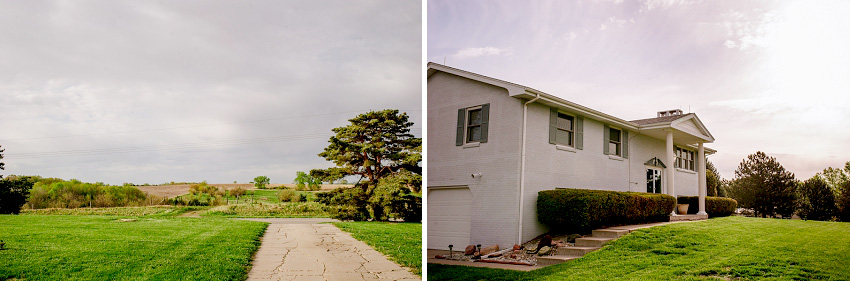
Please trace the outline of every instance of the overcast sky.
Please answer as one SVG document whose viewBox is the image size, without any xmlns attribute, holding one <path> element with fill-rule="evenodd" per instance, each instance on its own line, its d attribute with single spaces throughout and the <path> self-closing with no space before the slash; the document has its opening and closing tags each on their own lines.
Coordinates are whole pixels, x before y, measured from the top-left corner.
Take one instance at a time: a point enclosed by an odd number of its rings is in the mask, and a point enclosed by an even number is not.
<svg viewBox="0 0 850 281">
<path fill-rule="evenodd" d="M 349 118 L 369 110 L 392 108 L 407 112 L 415 124 L 413 133 L 421 137 L 422 9 L 421 1 L 291 1 L 0 1 L 0 144 L 5 151 L 6 170 L 0 174 L 36 175 L 120 184 L 126 182 L 154 184 L 173 181 L 248 182 L 258 175 L 270 176 L 272 183 L 290 183 L 296 172 L 333 166 L 317 155 L 326 146 L 332 128 L 346 125 Z"/>
<path fill-rule="evenodd" d="M 827 167 L 844 167 L 843 163 L 850 160 L 850 129 L 850 35 L 850 1 L 680 1 L 473 1 L 429 0 L 428 5 L 428 60 L 531 87 L 627 120 L 655 117 L 657 111 L 677 108 L 696 113 L 717 140 L 708 146 L 720 152 L 709 157 L 724 178 L 731 179 L 739 163 L 749 154 L 761 151 L 777 158 L 785 168 L 795 173 L 798 179 L 807 179 Z"/>
</svg>

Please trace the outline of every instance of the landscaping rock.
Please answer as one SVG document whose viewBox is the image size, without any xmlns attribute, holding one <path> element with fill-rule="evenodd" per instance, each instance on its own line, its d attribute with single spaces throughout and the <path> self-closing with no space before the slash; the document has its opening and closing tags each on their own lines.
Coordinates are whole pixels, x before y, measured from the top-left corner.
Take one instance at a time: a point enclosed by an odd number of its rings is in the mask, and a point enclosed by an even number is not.
<svg viewBox="0 0 850 281">
<path fill-rule="evenodd" d="M 520 245 L 516 244 L 513 246 L 513 250 L 516 251 L 521 250 L 522 247 Z"/>
<path fill-rule="evenodd" d="M 543 246 L 538 252 L 537 254 L 540 256 L 548 255 L 551 251 L 552 248 L 548 246 Z"/>
<path fill-rule="evenodd" d="M 474 255 L 476 251 L 477 250 L 475 245 L 469 245 L 465 248 L 464 255 Z"/>
<path fill-rule="evenodd" d="M 499 251 L 499 246 L 497 245 L 492 245 L 494 246 L 490 246 L 482 248 L 481 251 L 480 255 L 486 255 Z"/>
<path fill-rule="evenodd" d="M 567 236 L 567 242 L 571 243 L 575 243 L 575 239 L 577 238 L 581 238 L 582 236 L 578 234 L 572 234 Z"/>
</svg>

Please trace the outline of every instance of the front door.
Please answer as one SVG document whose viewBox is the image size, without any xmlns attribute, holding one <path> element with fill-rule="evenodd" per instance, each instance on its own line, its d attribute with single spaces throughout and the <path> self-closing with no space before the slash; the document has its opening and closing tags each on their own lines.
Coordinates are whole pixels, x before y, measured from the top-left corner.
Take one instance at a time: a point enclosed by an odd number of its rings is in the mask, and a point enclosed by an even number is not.
<svg viewBox="0 0 850 281">
<path fill-rule="evenodd" d="M 661 173 L 661 169 L 652 167 L 647 168 L 647 182 L 646 180 L 647 188 L 647 193 L 661 193 L 661 186 L 662 180 Z"/>
</svg>

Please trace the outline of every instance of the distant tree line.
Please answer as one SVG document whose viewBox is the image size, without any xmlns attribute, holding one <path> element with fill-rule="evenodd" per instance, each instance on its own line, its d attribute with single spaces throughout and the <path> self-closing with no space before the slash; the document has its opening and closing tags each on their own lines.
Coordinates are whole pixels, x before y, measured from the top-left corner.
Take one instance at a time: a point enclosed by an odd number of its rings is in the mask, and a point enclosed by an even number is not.
<svg viewBox="0 0 850 281">
<path fill-rule="evenodd" d="M 731 181 L 721 180 L 717 187 L 716 192 L 725 194 L 739 201 L 739 206 L 751 211 L 753 216 L 768 217 L 780 217 L 789 218 L 795 214 L 803 219 L 830 221 L 850 221 L 850 162 L 846 163 L 843 169 L 829 167 L 807 180 L 803 181 L 796 179 L 794 174 L 787 170 L 773 157 L 769 156 L 763 152 L 759 151 L 750 155 L 740 163 L 735 172 L 735 176 Z M 711 172 L 707 172 L 707 178 L 711 178 Z"/>
</svg>

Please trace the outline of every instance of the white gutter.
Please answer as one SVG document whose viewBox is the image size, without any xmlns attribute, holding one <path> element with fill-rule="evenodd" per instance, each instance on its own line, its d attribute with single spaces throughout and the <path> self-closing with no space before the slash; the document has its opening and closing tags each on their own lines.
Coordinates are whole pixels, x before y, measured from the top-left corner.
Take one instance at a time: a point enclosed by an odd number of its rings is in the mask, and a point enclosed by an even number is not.
<svg viewBox="0 0 850 281">
<path fill-rule="evenodd" d="M 519 216 L 518 233 L 518 237 L 517 244 L 522 244 L 523 214 L 524 185 L 525 182 L 524 177 L 525 172 L 526 152 L 526 145 L 527 123 L 527 109 L 528 105 L 540 99 L 540 94 L 538 93 L 535 98 L 530 100 L 524 104 L 523 113 L 523 124 L 522 141 L 521 158 L 520 175 L 519 198 L 518 207 L 519 205 Z"/>
</svg>

